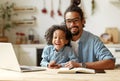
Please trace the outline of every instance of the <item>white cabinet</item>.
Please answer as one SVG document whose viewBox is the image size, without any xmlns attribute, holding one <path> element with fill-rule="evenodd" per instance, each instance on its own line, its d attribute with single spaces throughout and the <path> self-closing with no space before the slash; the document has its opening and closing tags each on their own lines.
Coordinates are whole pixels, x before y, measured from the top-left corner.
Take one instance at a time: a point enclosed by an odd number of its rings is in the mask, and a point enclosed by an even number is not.
<svg viewBox="0 0 120 81">
<path fill-rule="evenodd" d="M 21 46 L 17 49 L 19 49 L 19 59 L 20 65 L 36 65 L 36 48 L 32 47 L 27 47 Z"/>
<path fill-rule="evenodd" d="M 13 46 L 14 50 L 18 60 L 19 61 L 18 57 L 19 59 L 19 53 L 18 46 L 14 45 Z"/>
<path fill-rule="evenodd" d="M 22 65 L 37 66 L 38 65 L 37 62 L 39 60 L 37 56 L 37 49 L 43 49 L 45 46 L 45 44 L 35 44 L 31 45 L 33 44 L 27 45 L 23 45 L 25 44 L 21 45 L 14 45 L 14 49 L 17 56 L 18 60 L 21 66 Z M 120 44 L 106 44 L 105 46 L 109 49 L 116 59 L 116 64 L 120 64 Z"/>
<path fill-rule="evenodd" d="M 18 60 L 20 65 L 24 65 L 35 66 L 37 65 L 37 54 L 36 49 L 39 48 L 44 48 L 45 45 L 39 44 L 35 45 L 14 45 L 14 47 Z"/>
<path fill-rule="evenodd" d="M 111 2 L 110 0 L 111 4 L 115 6 L 119 9 L 120 7 L 120 0 L 111 0 Z"/>
<path fill-rule="evenodd" d="M 114 56 L 116 59 L 116 64 L 120 64 L 120 44 L 116 44 L 110 45 L 109 44 L 107 45 L 106 46 Z"/>
</svg>

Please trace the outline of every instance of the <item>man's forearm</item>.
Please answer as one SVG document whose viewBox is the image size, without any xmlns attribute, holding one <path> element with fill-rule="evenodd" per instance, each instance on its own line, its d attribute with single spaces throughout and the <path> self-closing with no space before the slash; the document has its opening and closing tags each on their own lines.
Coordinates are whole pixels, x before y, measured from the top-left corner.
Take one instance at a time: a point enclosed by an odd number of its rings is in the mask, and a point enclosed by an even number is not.
<svg viewBox="0 0 120 81">
<path fill-rule="evenodd" d="M 114 60 L 110 60 L 112 59 L 108 60 L 104 60 L 93 62 L 87 62 L 86 65 L 87 68 L 98 69 L 114 69 L 115 68 L 115 64 Z"/>
</svg>

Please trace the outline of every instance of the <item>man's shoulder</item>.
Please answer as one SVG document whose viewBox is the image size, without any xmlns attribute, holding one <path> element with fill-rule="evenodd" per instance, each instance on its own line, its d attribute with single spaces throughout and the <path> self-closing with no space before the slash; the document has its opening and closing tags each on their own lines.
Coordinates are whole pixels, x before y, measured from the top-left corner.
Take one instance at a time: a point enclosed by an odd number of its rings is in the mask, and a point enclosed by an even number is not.
<svg viewBox="0 0 120 81">
<path fill-rule="evenodd" d="M 72 51 L 73 50 L 71 46 L 65 46 L 64 49 L 68 51 Z"/>
<path fill-rule="evenodd" d="M 88 31 L 85 31 L 84 29 L 84 36 L 88 38 L 98 39 L 99 37 L 96 35 Z"/>
<path fill-rule="evenodd" d="M 83 34 L 81 38 L 79 39 L 84 43 L 92 43 L 96 41 L 100 41 L 100 38 L 96 35 L 92 34 L 92 33 L 87 31 L 83 31 Z"/>
<path fill-rule="evenodd" d="M 70 46 L 65 46 L 66 49 L 72 49 L 72 47 Z"/>
<path fill-rule="evenodd" d="M 83 32 L 87 35 L 92 36 L 96 36 L 96 35 L 88 31 L 84 30 Z"/>
</svg>

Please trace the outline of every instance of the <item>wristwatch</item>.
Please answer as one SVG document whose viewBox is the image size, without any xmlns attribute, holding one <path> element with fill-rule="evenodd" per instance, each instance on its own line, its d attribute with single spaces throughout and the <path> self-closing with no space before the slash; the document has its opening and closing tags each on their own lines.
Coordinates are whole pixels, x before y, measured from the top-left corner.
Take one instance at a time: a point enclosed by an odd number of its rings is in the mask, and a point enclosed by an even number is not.
<svg viewBox="0 0 120 81">
<path fill-rule="evenodd" d="M 81 67 L 86 68 L 86 65 L 83 61 L 81 64 Z"/>
</svg>

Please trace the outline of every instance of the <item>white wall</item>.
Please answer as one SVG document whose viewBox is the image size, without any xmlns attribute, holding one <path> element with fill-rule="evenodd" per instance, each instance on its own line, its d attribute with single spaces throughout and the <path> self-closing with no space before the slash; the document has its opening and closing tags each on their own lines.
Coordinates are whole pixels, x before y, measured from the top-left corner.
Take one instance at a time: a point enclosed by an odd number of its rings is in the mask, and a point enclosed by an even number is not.
<svg viewBox="0 0 120 81">
<path fill-rule="evenodd" d="M 119 22 L 120 16 L 119 17 L 120 13 L 120 7 L 118 8 L 110 3 L 110 0 L 97 0 L 95 1 L 96 3 L 96 8 L 94 14 L 88 17 L 88 19 L 86 21 L 86 28 L 84 29 L 88 30 L 97 35 L 100 36 L 102 32 L 103 33 L 105 30 L 105 28 L 110 27 L 118 27 L 118 28 L 120 32 L 120 20 Z"/>
<path fill-rule="evenodd" d="M 28 5 L 32 6 L 36 6 L 37 8 L 37 12 L 33 13 L 25 13 L 27 14 L 20 13 L 20 15 L 28 16 L 28 18 L 32 15 L 37 17 L 37 25 L 34 27 L 16 27 L 9 32 L 7 32 L 10 41 L 15 42 L 15 32 L 26 32 L 24 33 L 28 34 L 28 30 L 29 28 L 33 28 L 39 36 L 40 40 L 41 43 L 45 43 L 44 36 L 44 34 L 46 30 L 47 29 L 53 24 L 61 24 L 59 23 L 63 22 L 63 17 L 59 16 L 58 16 L 57 12 L 58 6 L 58 0 L 52 0 L 54 1 L 53 5 L 54 3 L 54 8 L 55 14 L 54 18 L 51 18 L 50 15 L 51 5 L 50 7 L 51 0 L 46 0 L 46 2 L 48 13 L 46 14 L 41 13 L 41 11 L 43 7 L 43 0 L 0 0 L 0 4 L 1 3 L 8 1 L 11 1 L 16 3 L 17 5 L 22 6 Z M 87 30 L 99 36 L 103 33 L 104 33 L 105 29 L 105 28 L 110 27 L 118 27 L 118 28 L 120 32 L 120 22 L 119 24 L 120 15 L 119 17 L 120 11 L 120 7 L 119 9 L 110 3 L 110 0 L 95 0 L 96 7 L 95 12 L 93 15 L 89 15 L 86 20 L 86 25 L 85 30 Z M 62 12 L 63 14 L 66 8 L 67 8 L 70 3 L 70 0 L 61 0 L 62 2 Z M 92 5 L 88 5 L 88 8 L 92 7 L 90 6 Z"/>
</svg>

